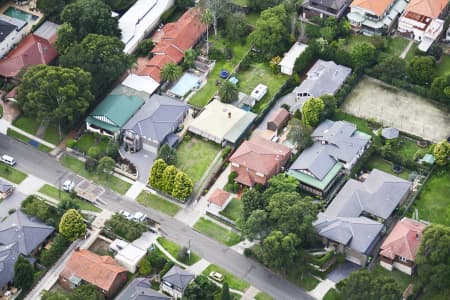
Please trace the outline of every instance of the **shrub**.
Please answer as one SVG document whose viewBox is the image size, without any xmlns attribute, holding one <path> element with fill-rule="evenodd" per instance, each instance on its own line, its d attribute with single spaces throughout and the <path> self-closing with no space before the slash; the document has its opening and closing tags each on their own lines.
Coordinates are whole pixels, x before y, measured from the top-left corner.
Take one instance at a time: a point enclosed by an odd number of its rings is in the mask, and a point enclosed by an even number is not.
<svg viewBox="0 0 450 300">
<path fill-rule="evenodd" d="M 10 215 L 16 212 L 16 209 L 14 208 L 8 210 L 8 215 Z"/>
<path fill-rule="evenodd" d="M 88 150 L 88 156 L 90 156 L 92 158 L 97 159 L 103 156 L 102 153 L 103 152 L 100 146 L 94 145 L 95 146 L 91 146 Z"/>
<path fill-rule="evenodd" d="M 49 267 L 53 265 L 61 256 L 66 250 L 70 244 L 70 243 L 63 235 L 59 234 L 57 234 L 53 240 L 53 242 L 51 248 L 47 250 L 45 249 L 40 253 L 39 260 L 40 264 L 46 267 Z"/>
<path fill-rule="evenodd" d="M 247 257 L 251 257 L 253 256 L 253 252 L 251 248 L 245 248 L 243 253 L 245 253 L 243 254 Z"/>
<path fill-rule="evenodd" d="M 147 258 L 150 263 L 151 266 L 158 272 L 163 269 L 167 262 L 167 260 L 162 254 L 155 250 L 153 250 L 148 256 Z"/>
<path fill-rule="evenodd" d="M 115 213 L 110 219 L 105 222 L 105 227 L 110 230 L 117 235 L 128 241 L 133 241 L 141 236 L 141 234 L 147 231 L 146 226 L 142 223 L 136 222 L 125 218 Z"/>
<path fill-rule="evenodd" d="M 232 173 L 231 171 L 229 175 L 228 176 L 228 184 L 233 184 L 235 183 L 235 179 L 238 177 L 238 173 L 234 171 Z"/>
<path fill-rule="evenodd" d="M 95 172 L 97 168 L 98 164 L 98 161 L 96 159 L 90 158 L 88 157 L 86 160 L 84 165 L 86 170 L 89 172 Z"/>
<path fill-rule="evenodd" d="M 21 209 L 25 214 L 37 217 L 39 219 L 48 225 L 53 226 L 57 226 L 61 217 L 56 207 L 51 206 L 36 196 L 31 195 L 24 200 L 21 205 Z"/>
<path fill-rule="evenodd" d="M 182 247 L 179 251 L 177 255 L 177 260 L 180 261 L 185 261 L 187 259 L 188 255 L 188 249 L 186 247 Z"/>
<path fill-rule="evenodd" d="M 164 266 L 160 272 L 159 274 L 161 278 L 162 277 L 170 270 L 170 267 L 171 269 L 174 265 L 175 264 L 171 261 L 168 261 Z"/>
<path fill-rule="evenodd" d="M 222 154 L 222 159 L 225 160 L 228 156 L 232 149 L 230 148 L 232 147 L 227 147 L 223 149 Z"/>
<path fill-rule="evenodd" d="M 76 143 L 77 142 L 73 139 L 67 139 L 65 143 L 66 147 L 71 148 L 73 148 Z"/>
<path fill-rule="evenodd" d="M 146 276 L 150 274 L 151 272 L 152 271 L 150 261 L 145 258 L 141 260 L 138 267 L 139 269 L 139 274 L 143 276 Z"/>
</svg>

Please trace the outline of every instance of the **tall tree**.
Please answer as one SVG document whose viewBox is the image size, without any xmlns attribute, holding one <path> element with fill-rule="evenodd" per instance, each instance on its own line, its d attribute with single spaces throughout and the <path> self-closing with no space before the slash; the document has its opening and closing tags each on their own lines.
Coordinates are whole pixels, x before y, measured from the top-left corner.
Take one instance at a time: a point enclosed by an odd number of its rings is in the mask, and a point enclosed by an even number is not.
<svg viewBox="0 0 450 300">
<path fill-rule="evenodd" d="M 193 188 L 193 184 L 192 180 L 188 177 L 188 175 L 181 171 L 179 171 L 176 176 L 174 182 L 173 190 L 172 191 L 172 196 L 176 198 L 184 201 L 185 200 L 192 194 Z"/>
<path fill-rule="evenodd" d="M 176 176 L 178 173 L 178 171 L 176 167 L 172 165 L 169 165 L 164 171 L 162 175 L 162 180 L 164 184 L 163 189 L 163 191 L 171 195 L 173 191 Z"/>
<path fill-rule="evenodd" d="M 267 212 L 261 209 L 258 209 L 253 211 L 244 224 L 243 229 L 243 234 L 250 240 L 259 239 L 263 239 L 269 234 L 271 229 L 271 225 L 269 221 Z"/>
<path fill-rule="evenodd" d="M 89 34 L 83 39 L 81 43 L 76 44 L 69 49 L 66 54 L 61 55 L 60 60 L 60 65 L 64 67 L 78 67 L 92 74 L 92 87 L 94 95 L 99 96 L 103 94 L 132 64 L 132 58 L 123 52 L 124 46 L 123 42 L 116 37 L 93 34 Z"/>
<path fill-rule="evenodd" d="M 336 111 L 337 107 L 337 102 L 335 96 L 331 95 L 323 95 L 319 98 L 323 101 L 324 105 L 324 109 L 322 111 L 320 118 L 321 121 L 325 119 L 330 118 L 333 116 Z"/>
<path fill-rule="evenodd" d="M 225 32 L 228 39 L 233 41 L 236 40 L 244 41 L 245 39 L 248 35 L 250 31 L 250 29 L 247 21 L 247 17 L 242 13 L 235 13 L 227 16 L 225 20 Z"/>
<path fill-rule="evenodd" d="M 194 281 L 189 284 L 185 291 L 183 295 L 183 299 L 190 300 L 204 299 L 207 300 L 214 299 L 214 296 L 218 289 L 218 287 L 213 283 L 204 275 L 198 275 L 194 280 Z"/>
<path fill-rule="evenodd" d="M 164 186 L 163 175 L 164 170 L 167 168 L 167 164 L 161 159 L 157 159 L 153 163 L 149 179 L 149 185 L 157 189 L 162 190 Z"/>
<path fill-rule="evenodd" d="M 435 76 L 435 61 L 433 57 L 429 56 L 415 56 L 410 62 L 407 67 L 407 72 L 412 82 L 422 85 L 427 85 L 431 84 Z"/>
<path fill-rule="evenodd" d="M 27 290 L 32 286 L 33 282 L 33 276 L 34 272 L 33 267 L 28 260 L 20 255 L 19 256 L 17 260 L 14 265 L 14 273 L 13 282 L 15 287 L 20 288 L 24 290 Z"/>
<path fill-rule="evenodd" d="M 104 2 L 110 6 L 112 10 L 117 11 L 125 11 L 130 7 L 137 1 L 135 0 L 103 0 Z"/>
<path fill-rule="evenodd" d="M 71 69 L 67 68 L 43 65 L 29 67 L 26 72 L 18 89 L 17 98 L 18 104 L 25 115 L 42 120 L 57 122 L 60 136 L 62 136 L 61 124 L 65 123 L 69 126 L 75 124 L 86 111 L 94 98 L 90 91 L 91 74 L 78 68 Z"/>
<path fill-rule="evenodd" d="M 165 144 L 159 149 L 158 159 L 162 159 L 163 160 L 169 165 L 175 165 L 177 160 L 176 151 L 176 150 L 167 144 Z"/>
<path fill-rule="evenodd" d="M 205 24 L 206 26 L 206 55 L 208 58 L 209 52 L 209 28 L 213 21 L 213 17 L 210 9 L 207 8 L 203 10 L 201 16 L 201 23 Z"/>
<path fill-rule="evenodd" d="M 68 1 L 64 0 L 38 0 L 36 5 L 39 10 L 48 17 L 54 17 L 58 20 L 60 14 L 64 8 L 64 7 Z"/>
<path fill-rule="evenodd" d="M 97 168 L 97 173 L 101 175 L 107 174 L 111 174 L 113 172 L 115 165 L 115 160 L 108 156 L 103 156 L 99 161 Z"/>
<path fill-rule="evenodd" d="M 319 124 L 321 117 L 323 111 L 325 107 L 324 102 L 319 98 L 311 98 L 305 102 L 302 108 L 302 120 L 306 126 L 316 127 Z"/>
<path fill-rule="evenodd" d="M 432 81 L 431 90 L 432 95 L 438 100 L 446 104 L 450 104 L 450 72 L 447 73 L 441 76 L 437 77 Z"/>
<path fill-rule="evenodd" d="M 73 45 L 77 43 L 78 39 L 78 38 L 74 29 L 69 23 L 64 23 L 58 28 L 57 33 L 57 39 L 55 43 L 56 48 L 59 54 L 65 54 Z"/>
<path fill-rule="evenodd" d="M 70 295 L 69 300 L 81 300 L 79 299 L 88 300 L 104 300 L 105 298 L 102 293 L 98 290 L 98 288 L 90 284 L 82 284 L 73 290 L 72 294 Z"/>
<path fill-rule="evenodd" d="M 173 63 L 169 63 L 165 65 L 162 67 L 160 75 L 162 81 L 174 82 L 175 81 L 181 76 L 182 72 L 182 71 L 181 67 Z"/>
<path fill-rule="evenodd" d="M 280 271 L 285 272 L 288 267 L 293 265 L 297 254 L 297 250 L 296 250 L 298 241 L 297 237 L 293 234 L 283 235 L 283 233 L 279 231 L 272 231 L 264 240 L 262 245 L 263 249 L 263 259 L 265 263 L 270 267 Z"/>
<path fill-rule="evenodd" d="M 440 166 L 443 166 L 448 164 L 450 160 L 450 144 L 448 141 L 444 140 L 435 145 L 433 152 L 433 154 L 435 158 L 436 164 Z"/>
<path fill-rule="evenodd" d="M 373 67 L 373 71 L 377 77 L 381 78 L 383 81 L 392 82 L 392 80 L 397 79 L 404 80 L 406 76 L 406 65 L 405 60 L 397 56 L 388 56 L 379 63 Z"/>
<path fill-rule="evenodd" d="M 219 92 L 220 100 L 225 103 L 231 103 L 232 101 L 237 99 L 238 93 L 238 89 L 236 85 L 231 82 L 227 80 L 225 80 L 220 84 L 219 88 Z"/>
<path fill-rule="evenodd" d="M 264 209 L 265 207 L 265 203 L 264 199 L 260 193 L 254 189 L 248 189 L 243 193 L 241 197 L 241 201 L 243 206 L 243 220 L 247 220 L 254 210 L 260 209 Z"/>
<path fill-rule="evenodd" d="M 359 71 L 376 63 L 377 54 L 375 46 L 371 43 L 367 42 L 360 42 L 355 45 L 351 51 L 352 62 L 353 66 L 356 70 L 357 71 Z"/>
<path fill-rule="evenodd" d="M 229 287 L 227 282 L 224 282 L 221 293 L 220 298 L 222 300 L 232 300 L 232 298 L 230 292 Z"/>
<path fill-rule="evenodd" d="M 273 195 L 283 192 L 296 192 L 298 186 L 298 182 L 295 178 L 288 176 L 285 174 L 279 174 L 275 176 L 274 176 L 268 180 L 268 188 L 264 191 L 263 196 L 266 202 L 270 200 Z"/>
<path fill-rule="evenodd" d="M 74 241 L 79 238 L 85 235 L 86 231 L 86 225 L 84 222 L 83 218 L 79 212 L 73 209 L 69 209 L 62 217 L 59 226 L 59 232 L 70 241 Z"/>
<path fill-rule="evenodd" d="M 195 50 L 191 49 L 187 49 L 184 54 L 183 64 L 186 69 L 194 67 L 194 62 L 196 58 L 197 54 L 196 54 Z"/>
<path fill-rule="evenodd" d="M 218 25 L 219 19 L 223 19 L 226 15 L 230 13 L 230 1 L 228 0 L 206 0 L 205 7 L 210 11 L 212 19 L 212 23 L 215 37 L 217 38 L 218 30 Z"/>
</svg>

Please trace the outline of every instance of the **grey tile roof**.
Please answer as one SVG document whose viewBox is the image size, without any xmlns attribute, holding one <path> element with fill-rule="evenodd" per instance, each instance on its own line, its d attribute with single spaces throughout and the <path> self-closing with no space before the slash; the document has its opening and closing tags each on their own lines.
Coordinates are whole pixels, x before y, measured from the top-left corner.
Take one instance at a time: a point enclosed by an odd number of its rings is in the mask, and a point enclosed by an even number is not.
<svg viewBox="0 0 450 300">
<path fill-rule="evenodd" d="M 169 283 L 174 286 L 177 287 L 183 291 L 195 277 L 193 274 L 182 269 L 176 265 L 175 265 L 163 276 L 162 280 Z"/>
<path fill-rule="evenodd" d="M 132 118 L 127 122 L 123 128 L 125 130 L 132 130 L 141 136 L 144 136 L 158 142 L 163 142 L 166 137 L 175 130 L 178 125 L 178 120 L 188 111 L 188 107 L 185 103 L 167 96 L 162 96 L 157 94 L 153 94 Z"/>
<path fill-rule="evenodd" d="M 49 40 L 56 35 L 57 31 L 57 30 L 60 25 L 54 23 L 49 21 L 45 21 L 38 29 L 33 32 L 33 34 L 43 38 L 47 40 Z"/>
<path fill-rule="evenodd" d="M 19 255 L 18 243 L 13 243 L 6 245 L 0 245 L 0 288 L 4 287 L 7 283 L 13 279 L 14 273 L 14 265 L 16 260 Z"/>
<path fill-rule="evenodd" d="M 15 25 L 10 23 L 5 20 L 0 19 L 0 42 L 3 42 L 8 35 L 17 28 Z"/>
<path fill-rule="evenodd" d="M 135 278 L 114 300 L 170 300 L 171 298 L 167 296 L 152 289 L 150 282 L 148 278 Z"/>
<path fill-rule="evenodd" d="M 0 192 L 4 193 L 9 191 L 12 186 L 12 185 L 0 179 Z"/>
<path fill-rule="evenodd" d="M 311 0 L 310 2 L 313 4 L 319 5 L 324 7 L 328 7 L 334 10 L 339 10 L 349 1 L 347 0 Z"/>
<path fill-rule="evenodd" d="M 337 163 L 336 160 L 329 155 L 325 147 L 319 143 L 314 143 L 311 147 L 305 149 L 292 165 L 290 168 L 292 170 L 306 170 L 311 173 L 315 178 L 319 180 L 323 180 L 328 173 L 334 166 Z"/>
<path fill-rule="evenodd" d="M 382 128 L 382 136 L 386 139 L 395 139 L 399 137 L 399 130 L 395 128 L 392 127 Z"/>
</svg>

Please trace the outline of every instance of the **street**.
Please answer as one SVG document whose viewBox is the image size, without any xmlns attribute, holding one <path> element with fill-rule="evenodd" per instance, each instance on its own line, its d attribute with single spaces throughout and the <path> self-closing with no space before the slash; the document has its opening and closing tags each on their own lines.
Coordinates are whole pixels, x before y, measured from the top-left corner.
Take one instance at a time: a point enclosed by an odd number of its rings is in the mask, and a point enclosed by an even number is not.
<svg viewBox="0 0 450 300">
<path fill-rule="evenodd" d="M 109 210 L 117 212 L 121 209 L 125 209 L 131 212 L 141 211 L 161 224 L 161 233 L 171 240 L 183 246 L 190 244 L 192 250 L 207 260 L 222 267 L 240 278 L 245 280 L 258 289 L 267 293 L 278 300 L 307 299 L 314 299 L 302 289 L 292 284 L 258 263 L 207 237 L 197 232 L 185 224 L 160 212 L 143 206 L 134 201 L 122 197 L 108 189 L 100 198 Z M 18 162 L 16 168 L 52 184 L 58 186 L 59 180 L 70 177 L 75 178 L 74 174 L 59 164 L 55 158 L 32 147 L 24 144 L 0 133 L 0 153 L 14 156 Z"/>
</svg>

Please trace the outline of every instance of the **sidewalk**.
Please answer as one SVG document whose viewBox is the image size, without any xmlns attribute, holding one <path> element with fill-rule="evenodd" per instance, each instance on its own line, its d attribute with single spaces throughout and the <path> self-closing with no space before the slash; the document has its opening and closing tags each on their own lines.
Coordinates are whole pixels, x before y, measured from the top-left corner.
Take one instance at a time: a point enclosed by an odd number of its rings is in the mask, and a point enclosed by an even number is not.
<svg viewBox="0 0 450 300">
<path fill-rule="evenodd" d="M 335 287 L 335 283 L 332 281 L 328 279 L 324 279 L 326 280 L 322 280 L 312 291 L 308 292 L 308 294 L 315 298 L 319 300 L 323 299 L 323 298 L 329 290 Z"/>
<path fill-rule="evenodd" d="M 10 128 L 27 137 L 35 141 L 52 149 L 56 148 L 56 145 L 52 144 L 37 137 L 25 131 L 10 124 L 6 127 L 6 132 L 7 130 L 9 128 Z M 3 128 L 0 130 L 5 130 L 3 127 L 0 127 L 1 128 Z M 5 121 L 4 121 L 4 122 L 8 123 Z M 6 133 L 5 131 L 5 135 Z"/>
<path fill-rule="evenodd" d="M 16 190 L 28 196 L 37 193 L 37 192 L 46 182 L 41 179 L 29 174 L 26 179 L 21 182 L 17 187 Z"/>
<path fill-rule="evenodd" d="M 132 185 L 128 190 L 125 195 L 125 197 L 135 200 L 144 189 L 145 188 L 145 184 L 137 181 L 132 184 Z"/>
</svg>

